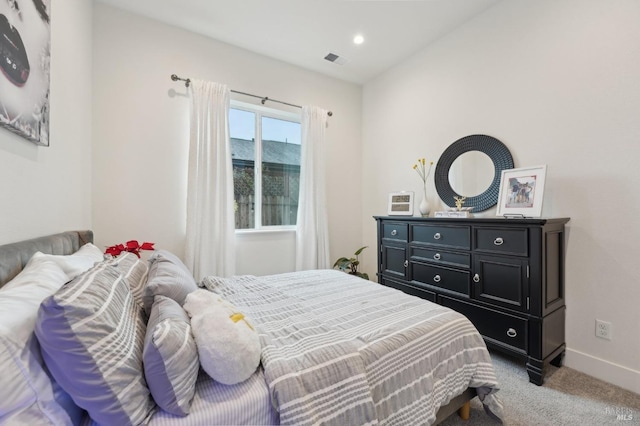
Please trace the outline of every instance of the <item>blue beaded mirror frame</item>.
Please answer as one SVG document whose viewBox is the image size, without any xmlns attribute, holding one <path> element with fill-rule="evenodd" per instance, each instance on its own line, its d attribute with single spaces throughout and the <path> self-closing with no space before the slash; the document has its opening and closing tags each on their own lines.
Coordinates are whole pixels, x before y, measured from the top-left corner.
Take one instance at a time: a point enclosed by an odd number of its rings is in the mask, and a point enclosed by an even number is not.
<svg viewBox="0 0 640 426">
<path fill-rule="evenodd" d="M 487 155 L 493 162 L 495 171 L 493 180 L 487 189 L 479 195 L 465 198 L 464 207 L 473 207 L 472 212 L 478 212 L 486 210 L 497 204 L 502 170 L 513 169 L 514 165 L 513 159 L 509 150 L 504 144 L 495 138 L 485 135 L 471 135 L 462 138 L 451 144 L 443 153 L 438 160 L 434 174 L 434 180 L 436 191 L 444 203 L 450 207 L 455 207 L 455 198 L 462 195 L 454 191 L 449 181 L 449 171 L 454 161 L 461 155 L 470 151 L 479 151 Z"/>
</svg>

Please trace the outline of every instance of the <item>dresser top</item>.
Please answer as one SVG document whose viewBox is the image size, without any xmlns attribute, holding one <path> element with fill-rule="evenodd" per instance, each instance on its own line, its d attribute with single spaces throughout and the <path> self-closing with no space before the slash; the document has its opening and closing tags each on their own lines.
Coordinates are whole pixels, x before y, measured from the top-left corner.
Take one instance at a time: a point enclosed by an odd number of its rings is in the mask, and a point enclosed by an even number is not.
<svg viewBox="0 0 640 426">
<path fill-rule="evenodd" d="M 496 217 L 468 218 L 440 218 L 430 217 L 426 218 L 414 216 L 372 216 L 377 220 L 388 220 L 408 222 L 422 222 L 426 223 L 431 222 L 443 222 L 473 224 L 498 224 L 502 225 L 507 224 L 515 225 L 519 224 L 524 225 L 566 224 L 571 219 L 566 217 L 554 218 L 512 218 Z"/>
</svg>

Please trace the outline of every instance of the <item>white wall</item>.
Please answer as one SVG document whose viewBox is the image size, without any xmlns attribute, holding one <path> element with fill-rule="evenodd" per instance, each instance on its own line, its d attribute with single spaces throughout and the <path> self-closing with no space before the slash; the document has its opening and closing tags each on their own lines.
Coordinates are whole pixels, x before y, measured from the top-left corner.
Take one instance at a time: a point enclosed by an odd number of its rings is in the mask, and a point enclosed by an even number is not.
<svg viewBox="0 0 640 426">
<path fill-rule="evenodd" d="M 317 105 L 335 112 L 329 121 L 327 154 L 330 171 L 328 175 L 328 208 L 332 259 L 353 252 L 362 240 L 360 188 L 361 184 L 361 88 L 246 51 L 220 42 L 101 4 L 97 2 L 94 6 L 94 102 L 93 221 L 97 245 L 108 245 L 132 239 L 151 241 L 158 247 L 183 255 L 185 233 L 189 98 L 184 85 L 170 80 L 170 74 L 225 83 L 232 89 L 299 104 Z M 261 274 L 291 271 L 295 265 L 295 239 L 291 232 L 282 234 L 238 235 L 237 273 Z M 333 189 L 350 184 L 346 191 Z M 240 101 L 250 102 L 252 98 L 238 97 Z"/>
<path fill-rule="evenodd" d="M 91 210 L 91 31 L 92 3 L 81 0 L 52 1 L 51 20 L 50 130 L 50 147 L 38 146 L 0 127 L 0 196 L 2 200 L 0 212 L 0 244 L 70 230 L 91 228 Z"/>
<path fill-rule="evenodd" d="M 463 136 L 479 133 L 495 136 L 509 147 L 517 167 L 548 164 L 543 216 L 569 216 L 566 263 L 567 338 L 567 365 L 640 393 L 640 271 L 637 266 L 640 202 L 635 190 L 640 184 L 640 96 L 640 3 L 636 0 L 508 0 L 501 3 L 363 87 L 363 117 L 363 226 L 364 244 L 376 245 L 375 225 L 370 216 L 386 212 L 386 193 L 397 190 L 420 190 L 420 181 L 411 167 L 418 157 L 436 160 L 448 145 Z M 600 340 L 594 336 L 596 317 L 613 323 L 613 341 Z M 375 252 L 370 251 L 364 261 L 375 270 Z M 439 201 L 431 180 L 431 205 Z M 495 215 L 495 208 L 485 214 Z"/>
</svg>

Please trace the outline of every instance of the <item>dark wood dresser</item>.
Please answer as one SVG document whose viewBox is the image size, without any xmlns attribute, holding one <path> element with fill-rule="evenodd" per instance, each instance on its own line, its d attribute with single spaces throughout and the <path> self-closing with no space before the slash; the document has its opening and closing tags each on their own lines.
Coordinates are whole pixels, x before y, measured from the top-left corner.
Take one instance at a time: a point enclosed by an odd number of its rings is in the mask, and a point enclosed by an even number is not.
<svg viewBox="0 0 640 426">
<path fill-rule="evenodd" d="M 378 281 L 382 284 L 451 308 L 467 316 L 483 336 L 488 347 L 499 350 L 525 360 L 530 381 L 538 385 L 543 384 L 543 372 L 545 364 L 561 365 L 565 349 L 565 289 L 564 282 L 565 228 L 568 218 L 538 219 L 475 218 L 469 219 L 448 218 L 390 217 L 375 217 L 378 228 Z"/>
</svg>

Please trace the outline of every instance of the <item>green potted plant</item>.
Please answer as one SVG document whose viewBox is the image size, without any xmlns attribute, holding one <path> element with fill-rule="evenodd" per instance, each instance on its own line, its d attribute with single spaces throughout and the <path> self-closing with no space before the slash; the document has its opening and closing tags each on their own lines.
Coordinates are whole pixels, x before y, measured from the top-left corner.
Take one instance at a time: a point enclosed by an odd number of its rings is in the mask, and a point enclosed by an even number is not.
<svg viewBox="0 0 640 426">
<path fill-rule="evenodd" d="M 367 273 L 358 272 L 358 267 L 360 263 L 358 257 L 367 246 L 363 246 L 357 250 L 354 254 L 355 257 L 348 258 L 344 257 L 340 258 L 334 263 L 333 268 L 337 268 L 350 274 L 355 275 L 361 278 L 368 280 L 369 278 Z"/>
</svg>

